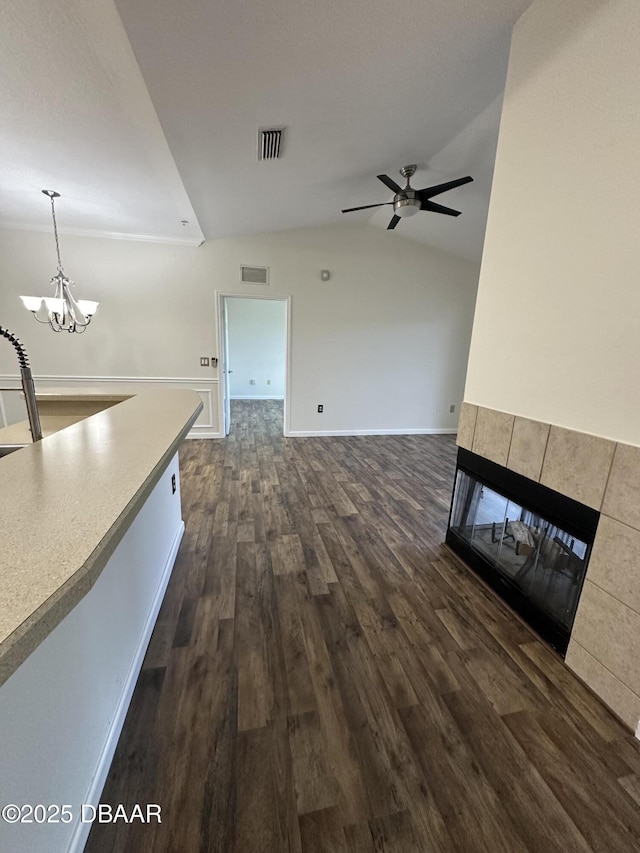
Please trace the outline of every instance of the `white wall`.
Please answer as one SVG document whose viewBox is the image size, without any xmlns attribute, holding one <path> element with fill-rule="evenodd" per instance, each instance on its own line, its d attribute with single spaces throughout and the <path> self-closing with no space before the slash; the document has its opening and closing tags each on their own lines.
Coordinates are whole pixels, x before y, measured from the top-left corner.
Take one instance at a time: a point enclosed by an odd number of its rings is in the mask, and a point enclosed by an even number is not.
<svg viewBox="0 0 640 853">
<path fill-rule="evenodd" d="M 211 264 L 207 255 L 197 248 L 139 242 L 60 235 L 61 253 L 66 273 L 76 282 L 76 297 L 99 300 L 100 305 L 89 329 L 83 335 L 55 334 L 45 326 L 39 326 L 18 300 L 17 295 L 48 295 L 53 292 L 48 282 L 56 270 L 55 245 L 51 234 L 2 229 L 0 233 L 0 324 L 17 333 L 27 348 L 35 374 L 49 374 L 119 376 L 209 376 L 212 371 L 199 367 L 199 355 L 209 355 L 214 345 L 214 302 Z M 0 373 L 15 372 L 17 367 L 9 344 L 3 341 L 0 353 Z"/>
<path fill-rule="evenodd" d="M 640 444 L 640 313 L 638 207 L 640 196 L 640 98 L 637 91 L 640 78 L 640 4 L 635 0 L 536 0 L 516 26 L 513 37 L 464 398 L 474 403 L 630 443 Z"/>
<path fill-rule="evenodd" d="M 286 302 L 254 298 L 226 298 L 228 328 L 229 366 L 232 371 L 229 383 L 231 398 L 283 398 L 285 393 L 286 313 Z M 256 384 L 251 384 L 252 378 Z"/>
<path fill-rule="evenodd" d="M 56 266 L 51 234 L 13 231 L 0 232 L 0 322 L 24 339 L 36 375 L 190 377 L 206 382 L 217 378 L 217 371 L 199 367 L 200 355 L 218 355 L 215 292 L 259 295 L 259 287 L 240 283 L 240 264 L 270 266 L 269 295 L 291 295 L 291 376 L 290 427 L 293 432 L 455 429 L 462 394 L 478 271 L 472 264 L 406 239 L 396 232 L 383 232 L 366 225 L 347 223 L 331 227 L 306 229 L 211 242 L 198 249 L 61 235 L 62 257 L 67 271 L 78 283 L 78 295 L 102 301 L 90 328 L 83 336 L 57 335 L 37 324 L 19 303 L 18 294 L 44 293 Z M 6 341 L 0 352 L 0 374 L 16 373 L 15 360 Z M 321 282 L 319 273 L 324 268 L 332 270 L 331 282 Z M 324 404 L 324 415 L 317 414 L 317 403 Z M 449 414 L 449 404 L 456 404 L 456 413 Z"/>
<path fill-rule="evenodd" d="M 375 431 L 455 428 L 458 413 L 448 414 L 449 403 L 460 403 L 478 270 L 468 263 L 391 234 L 365 225 L 346 224 L 333 227 L 306 229 L 220 241 L 210 247 L 215 254 L 216 282 L 221 290 L 256 294 L 256 286 L 238 284 L 240 263 L 270 266 L 270 294 L 291 295 L 291 376 L 290 425 L 293 433 L 321 431 Z M 320 281 L 320 269 L 330 269 L 332 276 L 329 282 Z M 317 414 L 317 404 L 323 403 L 324 414 Z"/>
</svg>

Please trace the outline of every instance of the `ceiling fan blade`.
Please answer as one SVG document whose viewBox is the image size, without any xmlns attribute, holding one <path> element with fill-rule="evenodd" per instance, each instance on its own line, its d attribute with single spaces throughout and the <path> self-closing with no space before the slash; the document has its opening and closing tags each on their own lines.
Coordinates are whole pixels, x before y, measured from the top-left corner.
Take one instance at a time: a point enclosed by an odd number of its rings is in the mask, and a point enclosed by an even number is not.
<svg viewBox="0 0 640 853">
<path fill-rule="evenodd" d="M 473 181 L 472 176 L 467 176 L 462 178 L 430 187 L 417 191 L 417 195 L 421 200 L 425 200 L 454 188 Z"/>
<path fill-rule="evenodd" d="M 366 209 L 393 204 L 393 202 L 387 202 L 385 203 L 375 204 L 357 207 L 342 210 L 343 213 L 352 212 L 361 210 Z"/>
<path fill-rule="evenodd" d="M 422 202 L 421 210 L 431 211 L 452 216 L 459 216 L 461 212 L 444 206 L 433 202 L 428 200 Z"/>
<path fill-rule="evenodd" d="M 402 190 L 400 186 L 388 176 L 383 174 L 376 177 L 381 181 L 391 190 L 396 194 L 402 192 Z"/>
<path fill-rule="evenodd" d="M 394 215 L 390 221 L 389 225 L 387 226 L 387 230 L 394 230 L 400 220 L 400 216 Z"/>
</svg>

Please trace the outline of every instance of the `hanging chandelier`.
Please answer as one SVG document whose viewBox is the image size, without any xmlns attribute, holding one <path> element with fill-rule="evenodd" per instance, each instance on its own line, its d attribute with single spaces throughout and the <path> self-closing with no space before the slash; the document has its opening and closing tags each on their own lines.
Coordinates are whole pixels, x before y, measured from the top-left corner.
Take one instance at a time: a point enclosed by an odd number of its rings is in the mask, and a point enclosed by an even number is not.
<svg viewBox="0 0 640 853">
<path fill-rule="evenodd" d="M 48 323 L 52 330 L 56 332 L 67 331 L 71 333 L 81 333 L 85 331 L 99 304 L 98 302 L 86 300 L 76 300 L 73 296 L 70 288 L 75 284 L 65 274 L 62 266 L 55 213 L 54 199 L 60 197 L 59 193 L 52 190 L 41 190 L 50 198 L 58 263 L 57 274 L 50 279 L 55 288 L 53 297 L 38 297 L 20 296 L 21 300 L 27 309 L 32 312 L 37 322 Z"/>
</svg>

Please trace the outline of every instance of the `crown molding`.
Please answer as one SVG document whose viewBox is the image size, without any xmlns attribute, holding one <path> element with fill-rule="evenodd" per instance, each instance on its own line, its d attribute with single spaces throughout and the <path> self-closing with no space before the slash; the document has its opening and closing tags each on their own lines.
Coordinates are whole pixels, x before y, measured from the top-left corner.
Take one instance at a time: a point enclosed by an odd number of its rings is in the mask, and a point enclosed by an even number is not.
<svg viewBox="0 0 640 853">
<path fill-rule="evenodd" d="M 199 247 L 207 241 L 202 237 L 184 238 L 156 235 L 134 234 L 86 229 L 58 228 L 58 233 L 69 236 L 123 240 L 139 242 L 146 242 L 189 247 Z M 51 233 L 51 226 L 33 225 L 11 222 L 0 222 L 0 228 L 10 230 L 26 231 L 42 233 Z"/>
</svg>

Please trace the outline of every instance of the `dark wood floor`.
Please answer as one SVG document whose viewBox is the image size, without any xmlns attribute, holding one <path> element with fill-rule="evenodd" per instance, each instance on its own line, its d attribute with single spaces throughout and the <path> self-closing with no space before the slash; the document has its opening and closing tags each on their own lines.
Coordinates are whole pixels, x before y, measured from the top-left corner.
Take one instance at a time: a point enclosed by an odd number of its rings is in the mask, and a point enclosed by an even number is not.
<svg viewBox="0 0 640 853">
<path fill-rule="evenodd" d="M 162 825 L 94 825 L 87 851 L 263 853 L 334 853 L 488 851 L 552 853 L 639 851 L 640 845 L 640 755 L 637 742 L 537 639 L 441 545 L 446 524 L 455 453 L 453 436 L 425 436 L 282 439 L 282 412 L 276 402 L 235 402 L 232 433 L 227 440 L 186 442 L 180 456 L 186 532 L 102 798 L 111 804 L 158 803 L 162 808 Z"/>
</svg>

